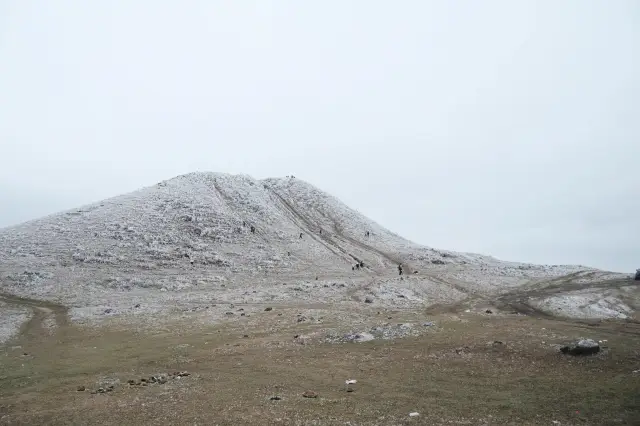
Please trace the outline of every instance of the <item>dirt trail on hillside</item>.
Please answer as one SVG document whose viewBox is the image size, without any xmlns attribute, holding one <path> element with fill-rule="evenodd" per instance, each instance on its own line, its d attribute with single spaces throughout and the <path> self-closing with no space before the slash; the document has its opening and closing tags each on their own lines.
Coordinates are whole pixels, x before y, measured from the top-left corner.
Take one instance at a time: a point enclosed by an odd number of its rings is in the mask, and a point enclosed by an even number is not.
<svg viewBox="0 0 640 426">
<path fill-rule="evenodd" d="M 287 212 L 291 215 L 294 222 L 298 227 L 306 232 L 313 239 L 337 256 L 344 259 L 350 264 L 356 259 L 355 257 L 342 247 L 331 240 L 330 236 L 320 234 L 316 235 L 316 229 L 320 228 L 303 215 L 284 198 L 274 190 L 270 189 L 271 193 L 275 196 Z"/>
<path fill-rule="evenodd" d="M 369 245 L 355 239 L 344 234 L 336 220 L 333 220 L 334 224 L 333 231 L 335 235 L 333 237 L 329 235 L 317 235 L 320 239 L 347 256 L 352 260 L 359 260 L 358 258 L 343 247 L 337 240 L 343 240 L 343 243 L 349 244 L 381 257 L 391 263 L 403 263 L 400 259 Z M 289 212 L 304 225 L 311 234 L 314 239 L 318 240 L 315 234 L 315 230 L 320 228 L 318 225 L 301 213 L 279 193 L 272 189 L 271 191 Z"/>
<path fill-rule="evenodd" d="M 385 260 L 392 265 L 404 264 L 405 274 L 410 275 L 417 269 L 400 257 L 386 252 L 346 234 L 337 220 L 333 219 L 333 237 L 329 235 L 315 235 L 315 230 L 320 227 L 300 212 L 279 193 L 272 189 L 270 190 L 274 195 L 282 204 L 287 211 L 292 215 L 299 226 L 311 233 L 311 237 L 326 246 L 328 244 L 357 261 L 360 260 L 343 247 L 340 242 L 344 245 L 350 245 L 361 249 Z M 460 283 L 445 279 L 428 272 L 422 272 L 429 278 L 438 283 L 450 286 L 463 293 L 469 294 L 469 291 Z M 393 270 L 389 269 L 374 271 L 379 276 L 387 275 L 392 276 L 396 274 L 395 266 Z M 359 288 L 352 291 L 362 290 L 369 288 L 373 285 L 374 281 L 370 281 Z M 368 268 L 371 265 L 364 265 Z M 350 295 L 352 299 L 355 297 Z"/>
<path fill-rule="evenodd" d="M 55 323 L 54 333 L 58 333 L 69 325 L 68 308 L 62 305 L 51 302 L 21 297 L 6 293 L 0 292 L 0 301 L 16 306 L 30 308 L 33 312 L 33 316 L 21 326 L 21 327 L 16 339 L 37 340 L 46 335 L 50 335 L 45 324 L 45 320 L 54 319 Z"/>
</svg>

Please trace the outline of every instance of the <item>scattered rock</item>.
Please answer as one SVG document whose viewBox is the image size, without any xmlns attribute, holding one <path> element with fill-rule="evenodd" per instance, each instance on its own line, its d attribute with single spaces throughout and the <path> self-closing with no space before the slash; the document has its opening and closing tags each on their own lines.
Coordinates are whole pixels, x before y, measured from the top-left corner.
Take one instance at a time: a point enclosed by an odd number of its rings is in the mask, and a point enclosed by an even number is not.
<svg viewBox="0 0 640 426">
<path fill-rule="evenodd" d="M 234 315 L 234 313 L 229 311 L 230 312 L 226 312 L 225 315 L 230 316 Z"/>
<path fill-rule="evenodd" d="M 273 396 L 269 398 L 271 399 L 269 400 L 274 401 L 280 401 L 282 398 L 278 396 Z"/>
<path fill-rule="evenodd" d="M 373 303 L 374 299 L 372 298 L 374 297 L 368 296 L 366 297 L 364 302 L 367 303 Z"/>
<path fill-rule="evenodd" d="M 141 305 L 139 304 L 137 304 L 133 307 L 136 308 L 140 308 Z"/>
<path fill-rule="evenodd" d="M 307 318 L 305 316 L 301 316 L 297 318 L 297 321 L 298 323 L 307 321 Z"/>
<path fill-rule="evenodd" d="M 131 385 L 135 385 L 136 383 L 136 381 L 132 379 L 130 379 L 129 381 L 128 379 L 128 384 Z"/>
<path fill-rule="evenodd" d="M 488 314 L 493 314 L 492 310 L 488 309 L 484 312 Z"/>
<path fill-rule="evenodd" d="M 445 263 L 445 262 L 439 259 L 435 259 L 431 261 L 433 263 L 431 264 L 444 265 Z"/>
<path fill-rule="evenodd" d="M 310 390 L 306 390 L 302 395 L 303 397 L 308 398 L 317 398 L 318 396 L 319 395 L 315 392 Z"/>
<path fill-rule="evenodd" d="M 369 333 L 363 332 L 364 333 L 349 334 L 344 336 L 345 340 L 349 342 L 359 343 L 374 340 L 374 336 L 373 335 Z"/>
<path fill-rule="evenodd" d="M 273 308 L 271 307 L 266 307 L 264 311 L 269 312 L 267 311 L 272 311 Z"/>
<path fill-rule="evenodd" d="M 562 353 L 577 356 L 590 355 L 598 353 L 600 351 L 600 347 L 598 343 L 591 339 L 582 339 L 574 345 L 569 345 L 561 347 L 560 350 Z"/>
<path fill-rule="evenodd" d="M 147 379 L 147 383 L 152 383 L 165 384 L 167 381 L 167 376 L 163 374 L 159 374 L 159 375 L 150 376 L 148 380 Z"/>
<path fill-rule="evenodd" d="M 106 314 L 108 314 L 113 313 L 113 309 L 111 308 L 107 308 L 109 309 L 105 309 L 104 312 Z"/>
<path fill-rule="evenodd" d="M 460 347 L 455 349 L 455 353 L 458 354 L 464 354 L 471 349 L 467 346 L 463 346 L 465 347 Z"/>
<path fill-rule="evenodd" d="M 244 316 L 243 317 L 247 315 L 243 312 L 243 314 L 242 312 L 240 316 Z"/>
<path fill-rule="evenodd" d="M 246 334 L 242 336 L 244 337 L 242 338 L 247 338 L 250 336 Z"/>
<path fill-rule="evenodd" d="M 82 392 L 86 390 L 86 387 L 84 386 L 78 386 L 77 389 L 78 392 Z"/>
<path fill-rule="evenodd" d="M 353 392 L 354 390 L 351 385 L 353 385 L 357 383 L 357 379 L 356 381 L 355 379 L 345 380 L 346 392 Z"/>
<path fill-rule="evenodd" d="M 426 327 L 427 327 L 435 326 L 435 324 L 436 323 L 428 321 L 430 322 L 424 322 L 422 325 Z"/>
</svg>

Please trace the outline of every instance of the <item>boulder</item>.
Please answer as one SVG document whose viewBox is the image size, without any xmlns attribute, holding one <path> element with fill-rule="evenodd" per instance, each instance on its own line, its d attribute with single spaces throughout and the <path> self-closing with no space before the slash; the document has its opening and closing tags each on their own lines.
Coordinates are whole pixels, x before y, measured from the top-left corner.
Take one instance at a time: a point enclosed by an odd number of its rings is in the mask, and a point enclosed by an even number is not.
<svg viewBox="0 0 640 426">
<path fill-rule="evenodd" d="M 637 269 L 634 280 L 639 281 L 640 281 L 640 269 Z"/>
<path fill-rule="evenodd" d="M 600 347 L 598 343 L 591 339 L 582 339 L 573 345 L 569 345 L 561 347 L 560 350 L 562 353 L 571 355 L 576 356 L 580 356 L 596 354 L 600 351 Z"/>
</svg>

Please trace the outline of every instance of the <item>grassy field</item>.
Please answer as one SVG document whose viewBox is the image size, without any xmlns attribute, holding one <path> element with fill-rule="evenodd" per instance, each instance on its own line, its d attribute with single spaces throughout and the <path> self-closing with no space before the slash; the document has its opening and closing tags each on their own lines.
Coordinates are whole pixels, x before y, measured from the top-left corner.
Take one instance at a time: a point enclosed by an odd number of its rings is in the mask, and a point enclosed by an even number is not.
<svg viewBox="0 0 640 426">
<path fill-rule="evenodd" d="M 554 424 L 623 425 L 640 424 L 640 374 L 632 371 L 640 368 L 640 326 L 634 322 L 603 322 L 595 325 L 515 315 L 440 314 L 428 317 L 439 325 L 435 331 L 419 337 L 345 344 L 312 343 L 303 345 L 293 342 L 293 332 L 314 326 L 291 326 L 272 334 L 257 329 L 246 337 L 232 323 L 222 326 L 197 326 L 188 322 L 177 322 L 163 331 L 133 333 L 120 327 L 84 328 L 66 323 L 51 331 L 34 323 L 18 338 L 0 348 L 0 425 L 68 424 L 129 425 L 161 424 L 184 425 L 328 425 L 481 424 L 546 425 Z M 607 341 L 605 351 L 595 357 L 575 358 L 561 355 L 552 344 L 574 341 L 581 336 Z M 126 382 L 161 373 L 187 370 L 191 375 L 162 384 L 130 385 Z M 269 329 L 275 312 L 264 312 L 264 330 Z M 345 379 L 358 379 L 353 392 L 345 392 Z M 93 395 L 90 391 L 113 384 L 113 392 Z M 318 398 L 303 398 L 306 389 L 318 393 Z M 419 412 L 419 417 L 409 417 L 410 412 Z M 86 391 L 77 391 L 78 386 L 86 386 Z"/>
</svg>

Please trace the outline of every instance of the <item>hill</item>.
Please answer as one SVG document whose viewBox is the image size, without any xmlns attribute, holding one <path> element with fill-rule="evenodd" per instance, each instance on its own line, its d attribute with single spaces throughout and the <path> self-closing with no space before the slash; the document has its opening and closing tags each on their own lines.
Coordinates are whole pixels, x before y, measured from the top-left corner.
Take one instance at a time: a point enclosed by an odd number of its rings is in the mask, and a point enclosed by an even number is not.
<svg viewBox="0 0 640 426">
<path fill-rule="evenodd" d="M 550 266 L 501 261 L 487 256 L 439 250 L 419 245 L 397 235 L 310 184 L 293 177 L 259 180 L 247 176 L 216 173 L 191 173 L 168 180 L 138 191 L 8 228 L 0 230 L 0 266 L 1 289 L 4 294 L 46 300 L 72 307 L 71 314 L 76 319 L 119 313 L 159 312 L 212 300 L 236 303 L 285 301 L 299 303 L 323 302 L 346 303 L 364 300 L 369 294 L 380 306 L 421 306 L 448 305 L 463 301 L 495 306 L 499 294 L 510 294 L 570 274 L 590 274 L 590 281 L 627 278 L 579 266 Z M 629 315 L 634 308 L 619 302 L 619 309 L 605 316 Z M 557 303 L 543 300 L 537 305 L 553 312 Z M 404 265 L 405 276 L 399 277 L 396 269 L 399 262 Z M 617 305 L 611 300 L 621 294 L 608 294 L 608 305 Z M 572 315 L 587 315 L 582 311 L 573 309 Z M 363 263 L 363 268 L 353 270 L 355 263 Z M 601 291 L 594 300 L 599 303 Z M 571 287 L 571 291 L 587 291 Z"/>
</svg>

